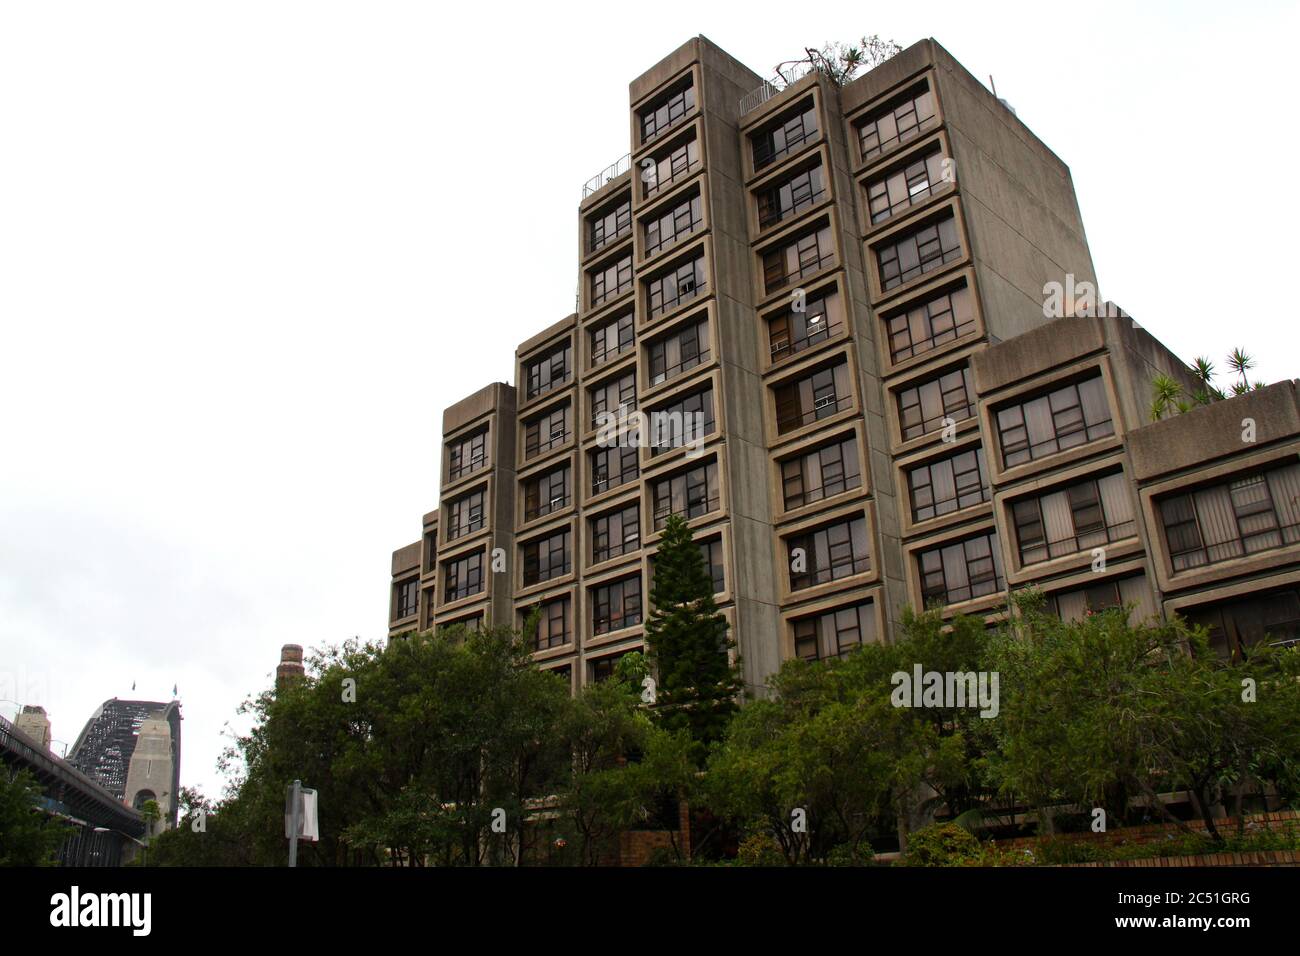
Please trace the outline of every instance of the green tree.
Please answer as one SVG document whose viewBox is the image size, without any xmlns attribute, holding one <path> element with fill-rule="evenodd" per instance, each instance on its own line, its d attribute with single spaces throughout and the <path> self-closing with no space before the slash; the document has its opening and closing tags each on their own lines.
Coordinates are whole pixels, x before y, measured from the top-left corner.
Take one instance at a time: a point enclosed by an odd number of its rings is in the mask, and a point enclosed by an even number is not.
<svg viewBox="0 0 1300 956">
<path fill-rule="evenodd" d="M 581 863 L 595 866 L 616 852 L 618 835 L 625 829 L 648 826 L 656 807 L 690 798 L 695 782 L 695 769 L 690 757 L 690 741 L 684 731 L 670 732 L 651 720 L 640 702 L 641 687 L 636 667 L 617 670 L 613 678 L 586 687 L 573 704 L 562 727 L 562 736 L 573 759 L 573 774 L 559 794 L 558 805 L 563 821 L 559 833 L 575 836 L 576 855 Z M 679 856 L 683 851 L 673 840 Z"/>
<path fill-rule="evenodd" d="M 163 863 L 218 858 L 245 865 L 283 865 L 287 856 L 283 827 L 284 787 L 296 777 L 319 792 L 321 840 L 300 846 L 299 865 L 476 865 L 520 862 L 528 849 L 530 803 L 566 779 L 568 760 L 556 731 L 570 702 L 564 682 L 532 665 L 527 646 L 519 632 L 500 627 L 472 633 L 453 627 L 436 633 L 408 634 L 383 645 L 353 641 L 312 653 L 306 677 L 245 702 L 255 726 L 228 749 L 222 764 L 234 778 L 226 797 L 213 807 L 206 833 L 185 832 L 164 842 Z"/>
<path fill-rule="evenodd" d="M 1239 812 L 1246 789 L 1267 785 L 1293 800 L 1300 754 L 1300 650 L 1257 647 L 1246 661 L 1221 660 L 1208 649 L 1204 634 L 1180 621 L 1129 624 L 1129 609 L 1115 608 L 1066 623 L 1044 610 L 1040 595 L 1029 591 L 1016 596 L 1017 622 L 998 635 L 990 649 L 990 665 L 1001 674 L 1002 705 L 987 765 L 1004 796 L 1026 802 L 1037 810 L 1045 830 L 1052 832 L 1061 809 L 1102 807 L 1112 823 L 1125 820 L 1132 800 L 1142 801 L 1149 812 L 1179 824 L 1158 794 L 1186 789 L 1211 835 L 1217 836 L 1216 807 L 1230 793 Z M 1256 691 L 1248 700 L 1244 680 Z"/>
<path fill-rule="evenodd" d="M 677 515 L 669 516 L 655 560 L 651 599 L 652 609 L 645 627 L 649 656 L 657 675 L 656 719 L 669 731 L 685 730 L 692 739 L 697 762 L 702 762 L 708 746 L 721 738 L 743 688 L 738 661 L 731 658 L 735 645 L 728 635 L 729 625 L 715 603 L 711 577 L 686 522 Z"/>
<path fill-rule="evenodd" d="M 43 791 L 35 777 L 26 770 L 14 771 L 6 766 L 0 768 L 0 866 L 52 866 L 56 864 L 58 849 L 72 830 L 65 822 L 42 809 Z"/>
<path fill-rule="evenodd" d="M 710 806 L 751 835 L 769 833 L 791 865 L 842 858 L 861 863 L 871 859 L 870 836 L 896 826 L 903 844 L 911 827 L 927 821 L 941 805 L 954 814 L 985 805 L 990 798 L 981 781 L 983 748 L 991 735 L 975 709 L 902 707 L 893 704 L 894 675 L 901 671 L 910 677 L 916 664 L 926 671 L 970 671 L 976 669 L 987 639 L 982 621 L 959 617 L 946 624 L 935 611 L 923 615 L 906 614 L 894 644 L 866 644 L 837 661 L 788 661 L 769 682 L 770 696 L 750 703 L 732 721 L 723 744 L 711 757 L 705 785 Z"/>
</svg>

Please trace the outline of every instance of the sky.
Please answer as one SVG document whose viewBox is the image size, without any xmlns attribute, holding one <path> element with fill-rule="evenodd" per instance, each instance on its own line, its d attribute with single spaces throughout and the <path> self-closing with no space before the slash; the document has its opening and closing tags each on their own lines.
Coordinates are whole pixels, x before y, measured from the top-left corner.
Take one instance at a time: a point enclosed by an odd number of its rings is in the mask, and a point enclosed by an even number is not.
<svg viewBox="0 0 1300 956">
<path fill-rule="evenodd" d="M 701 33 L 764 76 L 807 46 L 877 34 L 905 45 L 932 36 L 1015 108 L 1019 117 L 1071 167 L 1103 297 L 1114 300 L 1184 359 L 1246 348 L 1265 382 L 1300 376 L 1298 316 L 1275 284 L 1295 276 L 1300 203 L 1286 166 L 1300 151 L 1293 41 L 1300 33 L 1298 3 L 827 3 L 483 4 L 291 2 L 0 3 L 0 714 L 38 703 L 50 712 L 55 740 L 71 744 L 97 705 L 111 696 L 183 701 L 182 783 L 218 796 L 217 757 L 241 699 L 268 686 L 282 646 L 385 637 L 391 551 L 420 537 L 420 516 L 437 505 L 440 410 L 492 381 L 512 381 L 516 344 L 571 312 L 577 280 L 577 207 L 582 183 L 629 150 L 628 82 L 691 37 Z"/>
</svg>

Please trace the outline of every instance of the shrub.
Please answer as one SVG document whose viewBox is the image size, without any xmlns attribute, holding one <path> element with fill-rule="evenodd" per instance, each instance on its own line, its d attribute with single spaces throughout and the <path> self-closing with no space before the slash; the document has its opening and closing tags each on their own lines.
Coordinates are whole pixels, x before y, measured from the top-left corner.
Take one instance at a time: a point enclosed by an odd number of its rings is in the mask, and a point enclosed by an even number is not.
<svg viewBox="0 0 1300 956">
<path fill-rule="evenodd" d="M 737 864 L 745 866 L 778 866 L 785 865 L 786 861 L 781 849 L 772 835 L 764 831 L 751 833 L 740 842 L 737 855 Z"/>
<path fill-rule="evenodd" d="M 979 840 L 966 830 L 954 823 L 938 823 L 924 827 L 909 835 L 907 849 L 902 860 L 907 866 L 957 866 L 976 865 L 981 861 L 982 849 Z"/>
</svg>

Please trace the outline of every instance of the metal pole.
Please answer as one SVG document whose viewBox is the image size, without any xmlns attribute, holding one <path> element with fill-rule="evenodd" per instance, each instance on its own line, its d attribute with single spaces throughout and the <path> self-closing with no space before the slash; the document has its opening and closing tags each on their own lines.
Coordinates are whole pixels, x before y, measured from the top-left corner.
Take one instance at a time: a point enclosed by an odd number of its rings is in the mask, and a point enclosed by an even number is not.
<svg viewBox="0 0 1300 956">
<path fill-rule="evenodd" d="M 292 786 L 290 836 L 289 867 L 294 868 L 297 863 L 297 845 L 300 820 L 301 780 L 295 779 Z"/>
</svg>

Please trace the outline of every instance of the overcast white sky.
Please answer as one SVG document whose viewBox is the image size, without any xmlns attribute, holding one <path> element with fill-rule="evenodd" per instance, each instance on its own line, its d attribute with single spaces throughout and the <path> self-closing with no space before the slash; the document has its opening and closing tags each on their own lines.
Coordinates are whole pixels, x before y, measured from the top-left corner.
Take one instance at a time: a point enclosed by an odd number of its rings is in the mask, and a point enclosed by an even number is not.
<svg viewBox="0 0 1300 956">
<path fill-rule="evenodd" d="M 628 150 L 627 83 L 691 36 L 702 33 L 762 74 L 807 46 L 876 32 L 906 45 L 931 35 L 1000 94 L 1072 170 L 1103 291 L 1184 358 L 1247 347 L 1267 382 L 1299 375 L 1296 299 L 1278 287 L 1297 276 L 1296 110 L 1297 3 L 771 3 L 542 4 L 170 2 L 0 4 L 0 696 L 47 707 L 56 739 L 71 742 L 98 702 L 113 696 L 167 699 L 177 683 L 185 712 L 182 781 L 216 795 L 221 729 L 245 693 L 267 686 L 281 646 L 384 636 L 390 551 L 420 536 L 420 516 L 435 505 L 440 409 L 491 381 L 510 381 L 515 344 L 572 311 L 576 277 L 576 207 L 582 182 Z"/>
</svg>

